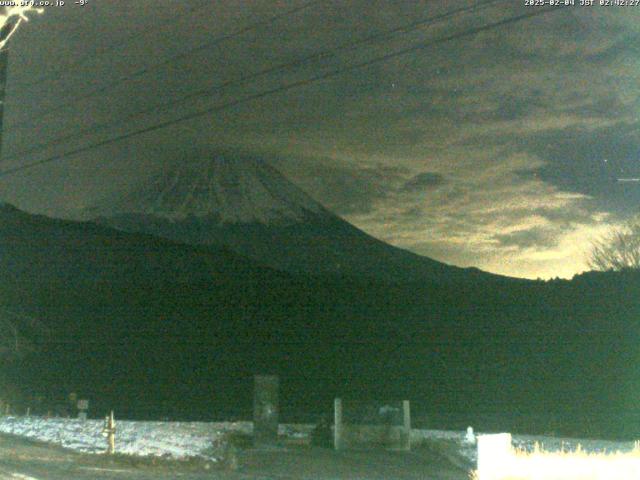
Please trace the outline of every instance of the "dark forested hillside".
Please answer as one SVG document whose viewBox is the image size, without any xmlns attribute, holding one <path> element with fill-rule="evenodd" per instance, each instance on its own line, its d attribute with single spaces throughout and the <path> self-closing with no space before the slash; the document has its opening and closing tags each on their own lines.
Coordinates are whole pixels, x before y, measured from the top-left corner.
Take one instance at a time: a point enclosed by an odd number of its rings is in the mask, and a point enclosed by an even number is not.
<svg viewBox="0 0 640 480">
<path fill-rule="evenodd" d="M 4 206 L 0 226 L 0 266 L 5 274 L 0 284 L 3 302 L 46 320 L 51 332 L 35 339 L 39 351 L 7 371 L 27 397 L 39 394 L 55 400 L 75 391 L 91 399 L 94 416 L 112 408 L 125 418 L 221 418 L 250 412 L 252 374 L 264 372 L 278 373 L 282 380 L 282 416 L 292 418 L 321 412 L 336 395 L 378 398 L 410 398 L 413 402 L 416 421 L 448 423 L 451 428 L 467 423 L 487 428 L 551 429 L 614 436 L 633 433 L 631 420 L 640 388 L 639 362 L 640 276 L 636 273 L 590 273 L 570 281 L 524 282 L 498 278 L 483 282 L 473 281 L 390 284 L 340 276 L 295 276 L 266 268 L 222 249 L 186 246 L 143 235 L 121 233 L 89 223 L 62 222 L 28 215 Z"/>
</svg>

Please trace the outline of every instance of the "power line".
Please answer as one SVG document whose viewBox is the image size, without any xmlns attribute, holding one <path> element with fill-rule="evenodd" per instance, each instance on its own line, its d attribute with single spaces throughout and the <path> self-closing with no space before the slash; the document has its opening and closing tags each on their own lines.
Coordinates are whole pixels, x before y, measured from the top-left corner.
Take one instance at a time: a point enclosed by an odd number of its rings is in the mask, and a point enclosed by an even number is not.
<svg viewBox="0 0 640 480">
<path fill-rule="evenodd" d="M 535 10 L 512 17 L 425 42 L 420 42 L 406 48 L 365 61 L 341 68 L 306 79 L 283 85 L 219 105 L 182 116 L 91 144 L 24 165 L 0 171 L 0 177 L 6 176 L 41 165 L 60 160 L 134 137 L 162 129 L 251 101 L 338 76 L 344 73 L 367 67 L 374 64 L 386 61 L 436 45 L 458 39 L 473 36 L 479 33 L 566 8 L 562 6 Z"/>
<path fill-rule="evenodd" d="M 188 114 L 180 117 L 137 130 L 76 149 L 66 153 L 56 155 L 25 165 L 6 170 L 0 172 L 0 176 L 5 176 L 35 166 L 59 160 L 71 155 L 75 155 L 140 135 L 165 128 L 176 124 L 239 105 L 250 101 L 337 76 L 343 73 L 366 67 L 376 63 L 382 62 L 438 44 L 465 37 L 505 25 L 537 16 L 566 7 L 553 7 L 534 11 L 512 17 L 437 39 L 432 41 L 420 42 L 404 49 L 349 66 L 331 71 L 308 79 L 298 81 L 271 89 L 220 105 Z"/>
<path fill-rule="evenodd" d="M 128 44 L 135 40 L 149 36 L 162 27 L 169 24 L 174 24 L 177 17 L 187 16 L 211 4 L 208 0 L 204 0 L 197 5 L 189 7 L 186 12 L 169 18 L 149 28 L 145 28 L 142 33 L 138 31 L 120 38 L 117 42 L 113 42 L 105 47 L 96 44 L 94 48 L 84 55 L 80 57 L 73 62 L 60 67 L 52 72 L 43 75 L 35 80 L 21 84 L 20 87 L 24 89 L 32 87 L 36 85 L 47 84 L 52 80 L 60 78 L 60 75 L 66 72 L 70 69 L 77 67 L 83 64 L 88 60 L 95 58 L 95 56 L 104 54 L 110 51 Z"/>
<path fill-rule="evenodd" d="M 54 113 L 72 105 L 82 100 L 90 98 L 114 88 L 117 86 L 145 75 L 182 59 L 231 39 L 242 35 L 261 26 L 268 24 L 298 13 L 315 5 L 324 2 L 324 0 L 312 0 L 302 5 L 279 14 L 271 16 L 270 18 L 256 22 L 229 33 L 217 37 L 212 40 L 199 45 L 187 50 L 171 56 L 158 63 L 146 66 L 127 75 L 121 77 L 110 83 L 100 86 L 81 95 L 74 97 L 68 101 L 64 102 L 52 107 L 46 107 L 34 112 L 33 116 L 48 115 Z M 11 131 L 15 128 L 32 128 L 33 125 L 19 123 L 7 129 L 7 131 Z"/>
<path fill-rule="evenodd" d="M 152 112 L 179 105 L 197 97 L 208 97 L 230 86 L 240 85 L 263 76 L 296 67 L 311 61 L 324 59 L 334 56 L 341 51 L 354 49 L 364 44 L 388 38 L 398 33 L 408 33 L 426 25 L 434 23 L 470 11 L 477 11 L 505 1 L 506 0 L 489 0 L 483 3 L 456 9 L 440 14 L 421 19 L 361 38 L 353 42 L 348 42 L 333 48 L 325 49 L 289 62 L 279 64 L 241 77 L 234 80 L 230 80 L 209 88 L 198 90 L 166 102 L 161 102 L 139 111 L 130 114 L 118 119 L 93 125 L 72 133 L 38 144 L 9 156 L 4 157 L 5 161 L 13 159 L 24 155 L 33 154 L 76 137 L 89 135 L 101 130 L 141 117 Z"/>
</svg>

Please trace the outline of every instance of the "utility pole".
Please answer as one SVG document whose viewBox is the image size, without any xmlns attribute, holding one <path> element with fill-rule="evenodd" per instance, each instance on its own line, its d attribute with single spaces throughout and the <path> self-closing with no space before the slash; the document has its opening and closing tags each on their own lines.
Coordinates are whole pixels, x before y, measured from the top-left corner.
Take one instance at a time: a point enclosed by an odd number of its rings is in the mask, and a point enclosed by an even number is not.
<svg viewBox="0 0 640 480">
<path fill-rule="evenodd" d="M 5 46 L 0 49 L 0 161 L 2 158 L 3 132 L 3 123 L 5 100 L 5 95 L 7 79 L 7 74 L 9 58 L 9 52 L 8 47 Z M 0 44 L 4 43 L 15 27 L 9 29 L 7 27 L 12 25 L 8 22 L 0 31 Z"/>
<path fill-rule="evenodd" d="M 9 51 L 7 45 L 9 39 L 14 34 L 21 22 L 27 20 L 26 13 L 30 11 L 41 13 L 43 9 L 38 9 L 32 6 L 4 6 L 0 17 L 0 109 L 0 159 L 1 161 L 2 145 L 3 117 L 4 113 L 5 97 L 9 56 Z"/>
<path fill-rule="evenodd" d="M 7 79 L 7 74 L 9 58 L 9 51 L 6 43 L 11 35 L 14 33 L 21 21 L 21 17 L 17 15 L 13 15 L 7 19 L 0 29 L 0 112 L 0 161 L 2 158 L 3 132 L 3 123 L 5 100 L 5 95 Z"/>
</svg>

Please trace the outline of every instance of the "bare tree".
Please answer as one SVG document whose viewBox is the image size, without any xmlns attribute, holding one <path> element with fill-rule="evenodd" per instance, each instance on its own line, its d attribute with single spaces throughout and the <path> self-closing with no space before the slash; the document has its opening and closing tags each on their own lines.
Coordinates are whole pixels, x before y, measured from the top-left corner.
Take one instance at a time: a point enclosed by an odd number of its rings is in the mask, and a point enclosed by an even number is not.
<svg viewBox="0 0 640 480">
<path fill-rule="evenodd" d="M 602 238 L 594 242 L 590 254 L 589 261 L 589 265 L 591 269 L 604 271 L 611 270 L 617 271 L 628 270 L 640 270 L 640 214 L 628 222 L 622 227 L 616 229 Z"/>
</svg>

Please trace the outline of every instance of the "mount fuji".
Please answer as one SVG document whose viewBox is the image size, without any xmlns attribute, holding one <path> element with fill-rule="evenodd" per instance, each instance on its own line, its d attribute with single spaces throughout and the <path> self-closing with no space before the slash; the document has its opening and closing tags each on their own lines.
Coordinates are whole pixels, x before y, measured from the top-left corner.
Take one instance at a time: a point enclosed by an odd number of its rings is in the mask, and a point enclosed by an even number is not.
<svg viewBox="0 0 640 480">
<path fill-rule="evenodd" d="M 118 199 L 111 199 L 93 207 L 88 213 L 93 220 L 124 231 L 150 234 L 186 244 L 223 246 L 264 265 L 293 273 L 350 276 L 380 279 L 393 282 L 433 281 L 496 277 L 473 268 L 465 269 L 452 266 L 392 246 L 372 237 L 323 207 L 265 161 L 255 158 L 217 155 L 204 160 L 189 161 L 155 175 Z"/>
</svg>

